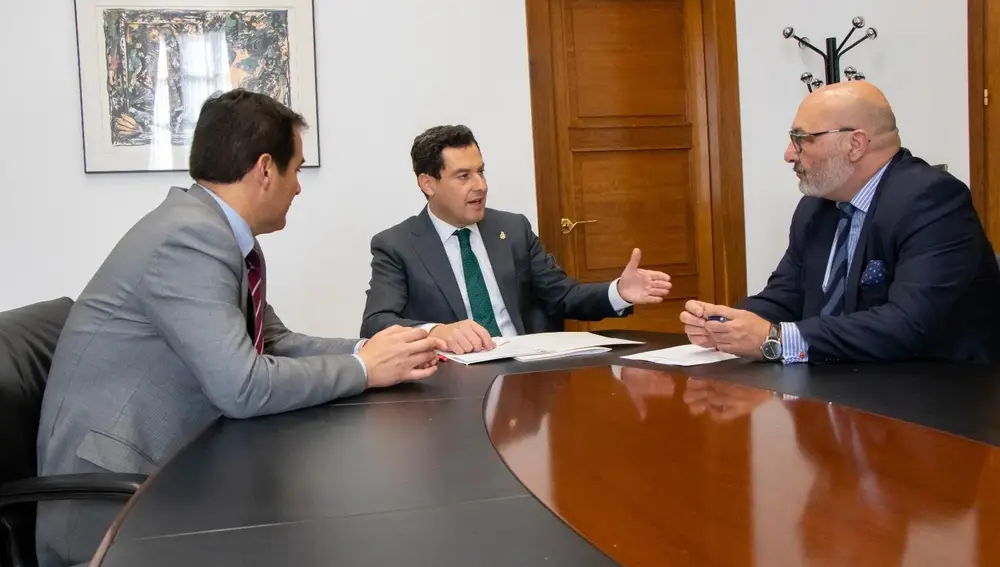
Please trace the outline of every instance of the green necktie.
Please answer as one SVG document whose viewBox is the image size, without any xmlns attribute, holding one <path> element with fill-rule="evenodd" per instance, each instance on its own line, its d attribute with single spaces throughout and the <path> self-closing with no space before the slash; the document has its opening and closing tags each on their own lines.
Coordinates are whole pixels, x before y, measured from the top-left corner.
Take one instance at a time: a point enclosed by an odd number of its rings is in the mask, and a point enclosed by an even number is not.
<svg viewBox="0 0 1000 567">
<path fill-rule="evenodd" d="M 489 333 L 492 338 L 501 336 L 494 313 L 493 308 L 480 266 L 470 244 L 471 229 L 463 228 L 454 232 L 458 237 L 460 244 L 462 262 L 465 281 L 470 305 L 474 321 L 484 327 Z"/>
</svg>

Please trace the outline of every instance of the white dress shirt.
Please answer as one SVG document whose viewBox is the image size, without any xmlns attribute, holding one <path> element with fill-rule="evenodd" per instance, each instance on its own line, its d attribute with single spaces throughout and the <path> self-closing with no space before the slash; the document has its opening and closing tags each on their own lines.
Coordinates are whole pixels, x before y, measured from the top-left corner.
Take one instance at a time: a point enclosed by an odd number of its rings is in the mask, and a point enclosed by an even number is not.
<svg viewBox="0 0 1000 567">
<path fill-rule="evenodd" d="M 427 211 L 431 221 L 441 240 L 459 288 L 468 319 L 473 318 L 463 269 L 459 239 L 454 233 L 461 228 L 470 228 L 470 246 L 479 264 L 490 299 L 499 330 L 504 337 L 516 336 L 517 332 L 507 307 L 504 303 L 494 271 L 477 224 L 473 224 L 466 227 L 455 227 L 439 218 L 427 206 Z M 617 291 L 617 279 L 610 283 L 608 295 L 612 306 L 619 313 L 632 305 L 622 298 Z M 432 328 L 438 323 L 429 323 L 421 326 L 427 330 Z"/>
</svg>

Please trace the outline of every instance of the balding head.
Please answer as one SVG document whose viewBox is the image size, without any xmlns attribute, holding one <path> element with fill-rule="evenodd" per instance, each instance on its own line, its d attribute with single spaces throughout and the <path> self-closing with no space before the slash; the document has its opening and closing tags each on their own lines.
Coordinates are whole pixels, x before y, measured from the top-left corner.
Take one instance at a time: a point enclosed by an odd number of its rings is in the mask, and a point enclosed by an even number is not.
<svg viewBox="0 0 1000 567">
<path fill-rule="evenodd" d="M 799 114 L 811 114 L 821 119 L 832 120 L 838 123 L 838 128 L 845 127 L 864 130 L 873 143 L 877 142 L 881 145 L 898 141 L 895 116 L 888 101 L 880 89 L 865 81 L 853 81 L 844 83 L 837 83 L 822 87 L 809 94 L 800 106 Z"/>
<path fill-rule="evenodd" d="M 901 147 L 894 114 L 884 94 L 872 84 L 864 81 L 853 81 L 825 86 L 809 94 L 800 105 L 792 126 L 792 142 L 785 151 L 785 160 L 793 164 L 800 178 L 800 188 L 805 194 L 824 197 L 839 201 L 849 201 L 857 192 Z"/>
</svg>

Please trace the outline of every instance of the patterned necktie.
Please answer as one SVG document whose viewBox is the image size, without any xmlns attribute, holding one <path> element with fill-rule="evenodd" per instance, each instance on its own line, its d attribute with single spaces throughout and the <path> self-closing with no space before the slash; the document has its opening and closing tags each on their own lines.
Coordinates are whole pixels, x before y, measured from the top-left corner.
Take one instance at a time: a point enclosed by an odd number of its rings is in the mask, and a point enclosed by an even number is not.
<svg viewBox="0 0 1000 567">
<path fill-rule="evenodd" d="M 460 245 L 462 262 L 465 281 L 471 310 L 474 321 L 484 327 L 489 333 L 491 337 L 498 337 L 502 336 L 499 330 L 489 295 L 481 269 L 477 259 L 471 248 L 470 241 L 471 229 L 463 228 L 454 232 L 458 237 Z"/>
<path fill-rule="evenodd" d="M 253 311 L 253 327 L 250 331 L 250 336 L 254 343 L 255 348 L 259 354 L 263 354 L 263 335 L 262 331 L 264 310 L 264 301 L 263 284 L 265 268 L 256 250 L 252 249 L 246 257 L 246 263 L 248 270 L 248 280 L 249 294 Z"/>
<path fill-rule="evenodd" d="M 849 203 L 841 203 L 837 205 L 841 218 L 838 224 L 834 256 L 830 268 L 830 274 L 824 298 L 824 305 L 821 311 L 821 315 L 838 316 L 842 314 L 844 305 L 844 294 L 848 265 L 848 245 L 851 221 L 855 207 Z"/>
</svg>

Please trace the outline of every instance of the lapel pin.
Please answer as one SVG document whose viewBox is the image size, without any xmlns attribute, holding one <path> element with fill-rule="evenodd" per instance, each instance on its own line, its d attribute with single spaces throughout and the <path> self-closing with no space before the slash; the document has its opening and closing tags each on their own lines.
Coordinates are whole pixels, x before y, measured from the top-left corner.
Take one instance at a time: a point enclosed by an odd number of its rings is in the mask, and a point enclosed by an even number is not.
<svg viewBox="0 0 1000 567">
<path fill-rule="evenodd" d="M 501 231 L 500 235 L 500 239 L 502 240 L 506 239 L 506 235 L 505 232 Z"/>
</svg>

